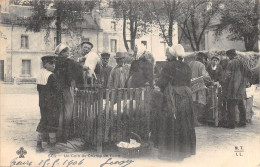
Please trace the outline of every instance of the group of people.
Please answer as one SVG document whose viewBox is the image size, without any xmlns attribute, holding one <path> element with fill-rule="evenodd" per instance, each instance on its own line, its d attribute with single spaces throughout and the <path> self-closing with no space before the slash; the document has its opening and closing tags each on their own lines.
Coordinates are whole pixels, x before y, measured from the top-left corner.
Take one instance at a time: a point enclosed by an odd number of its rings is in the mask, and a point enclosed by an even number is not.
<svg viewBox="0 0 260 167">
<path fill-rule="evenodd" d="M 203 76 L 206 85 L 212 85 L 218 87 L 216 89 L 222 98 L 218 105 L 222 110 L 223 117 L 222 115 L 221 125 L 227 128 L 235 128 L 236 126 L 241 127 L 246 126 L 246 108 L 243 100 L 246 99 L 246 87 L 251 84 L 252 71 L 244 62 L 239 59 L 235 49 L 231 49 L 226 52 L 227 59 L 222 60 L 217 56 L 210 57 L 211 61 L 207 61 L 208 57 L 205 53 L 199 52 L 196 57 L 196 60 L 188 63 L 192 70 L 192 78 Z M 205 110 L 206 101 L 207 97 L 205 89 L 193 93 L 193 97 L 195 120 L 195 124 L 199 126 L 204 120 L 206 111 Z M 239 123 L 236 123 L 236 105 L 239 110 Z"/>
<path fill-rule="evenodd" d="M 70 137 L 72 124 L 75 113 L 73 112 L 74 102 L 74 92 L 75 88 L 79 89 L 86 88 L 86 85 L 90 85 L 94 82 L 103 86 L 101 87 L 110 89 L 132 87 L 143 87 L 147 81 L 153 88 L 153 59 L 150 53 L 145 51 L 137 54 L 137 48 L 134 53 L 129 54 L 122 52 L 117 52 L 114 57 L 116 60 L 117 65 L 113 67 L 109 65 L 110 54 L 106 52 L 101 53 L 101 56 L 92 51 L 93 45 L 91 42 L 85 41 L 81 43 L 81 56 L 76 56 L 70 55 L 70 49 L 67 45 L 63 44 L 58 45 L 55 50 L 55 55 L 49 55 L 41 57 L 43 66 L 37 78 L 37 89 L 39 93 L 39 102 L 41 118 L 36 131 L 38 132 L 37 143 L 37 151 L 43 151 L 42 142 L 46 141 L 50 144 L 51 148 L 54 148 L 56 142 L 66 142 Z M 131 65 L 125 63 L 126 54 L 133 60 Z"/>
<path fill-rule="evenodd" d="M 133 88 L 144 87 L 147 82 L 152 88 L 159 87 L 162 98 L 150 102 L 158 105 L 153 107 L 151 103 L 151 110 L 157 110 L 151 119 L 155 119 L 152 131 L 152 139 L 155 145 L 159 150 L 159 158 L 170 160 L 182 160 L 196 153 L 196 141 L 195 126 L 199 125 L 204 112 L 205 114 L 206 96 L 205 88 L 195 92 L 191 92 L 191 80 L 202 76 L 206 84 L 212 84 L 222 88 L 222 94 L 228 107 L 227 128 L 233 128 L 246 125 L 246 112 L 243 100 L 247 81 L 251 76 L 251 70 L 242 62 L 237 57 L 236 51 L 233 49 L 226 52 L 229 61 L 221 62 L 219 57 L 215 56 L 211 57 L 210 63 L 206 64 L 208 56 L 200 51 L 196 56 L 196 60 L 190 62 L 189 64 L 185 62 L 185 53 L 184 48 L 180 44 L 169 47 L 166 50 L 167 61 L 162 70 L 156 83 L 154 83 L 153 73 L 154 61 L 152 54 L 146 51 L 139 52 L 137 48 L 133 53 L 129 54 L 133 59 L 130 65 L 125 63 L 126 53 L 121 52 L 117 52 L 115 57 L 117 65 L 113 67 L 109 65 L 110 54 L 105 52 L 99 57 L 96 53 L 92 52 L 93 44 L 89 42 L 82 42 L 81 47 L 81 56 L 76 57 L 69 54 L 69 47 L 63 44 L 58 45 L 55 51 L 55 55 L 50 55 L 42 57 L 43 67 L 37 79 L 37 89 L 39 92 L 39 103 L 41 115 L 41 119 L 37 129 L 38 134 L 37 143 L 37 151 L 43 151 L 42 142 L 47 133 L 47 140 L 53 149 L 56 142 L 66 142 L 69 137 L 73 117 L 74 93 L 75 88 L 84 88 L 84 86 L 94 80 L 102 85 L 102 87 L 107 89 L 124 88 Z M 240 112 L 240 121 L 238 126 L 235 121 L 235 106 L 237 105 Z M 224 67 L 220 64 L 226 64 Z"/>
<path fill-rule="evenodd" d="M 151 102 L 153 116 L 152 137 L 155 147 L 157 147 L 159 151 L 159 159 L 180 161 L 196 153 L 196 141 L 195 126 L 200 126 L 203 121 L 203 116 L 208 112 L 204 110 L 207 102 L 207 89 L 200 89 L 194 92 L 191 91 L 191 80 L 202 77 L 206 86 L 214 86 L 218 87 L 223 98 L 222 104 L 227 106 L 227 110 L 225 110 L 227 117 L 225 121 L 224 127 L 229 128 L 242 127 L 246 126 L 246 109 L 242 99 L 245 99 L 246 86 L 252 76 L 252 70 L 244 62 L 239 59 L 237 54 L 234 49 L 229 50 L 226 52 L 227 58 L 221 62 L 219 56 L 212 56 L 208 62 L 208 56 L 202 52 L 197 53 L 195 60 L 188 63 L 184 61 L 186 55 L 182 46 L 180 44 L 166 48 L 166 53 L 167 61 L 160 74 L 156 84 L 160 89 L 160 93 L 154 93 L 157 98 L 153 98 Z M 238 106 L 239 112 L 239 123 L 236 123 L 236 106 Z"/>
</svg>

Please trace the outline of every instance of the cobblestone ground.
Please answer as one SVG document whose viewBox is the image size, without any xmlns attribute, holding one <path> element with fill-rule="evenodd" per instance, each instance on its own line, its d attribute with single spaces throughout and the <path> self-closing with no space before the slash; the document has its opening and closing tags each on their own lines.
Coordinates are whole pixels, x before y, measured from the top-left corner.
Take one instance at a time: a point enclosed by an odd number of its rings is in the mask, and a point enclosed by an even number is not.
<svg viewBox="0 0 260 167">
<path fill-rule="evenodd" d="M 196 155 L 186 159 L 183 161 L 178 163 L 174 162 L 166 162 L 158 160 L 157 157 L 158 152 L 155 148 L 150 155 L 142 159 L 136 159 L 134 164 L 133 163 L 128 166 L 172 166 L 172 164 L 176 164 L 176 166 L 243 166 L 256 166 L 260 164 L 260 93 L 259 87 L 254 96 L 254 115 L 251 123 L 247 124 L 245 128 L 228 129 L 217 127 L 204 126 L 196 128 L 197 144 L 197 151 Z M 0 130 L 1 136 L 0 154 L 1 152 L 0 167 L 2 162 L 9 163 L 8 159 L 2 157 L 7 156 L 6 152 L 15 156 L 16 149 L 22 146 L 26 149 L 28 153 L 32 153 L 38 157 L 44 156 L 48 157 L 48 146 L 43 154 L 35 154 L 36 136 L 37 134 L 35 130 L 39 120 L 40 114 L 38 104 L 38 96 L 36 90 L 36 85 L 1 85 L 1 94 L 0 98 L 1 104 L 1 132 Z M 70 144 L 57 144 L 57 150 L 63 152 L 59 154 L 70 153 L 74 153 L 83 154 L 87 152 L 79 152 L 76 148 L 81 147 L 81 142 L 77 140 L 70 141 L 74 146 L 74 147 Z M 93 158 L 89 161 L 93 161 L 94 166 L 100 166 L 96 162 L 97 158 Z M 242 146 L 244 152 L 236 152 L 236 145 L 238 149 Z M 98 162 L 103 159 L 102 158 L 97 160 Z M 120 165 L 111 165 L 115 167 Z"/>
</svg>

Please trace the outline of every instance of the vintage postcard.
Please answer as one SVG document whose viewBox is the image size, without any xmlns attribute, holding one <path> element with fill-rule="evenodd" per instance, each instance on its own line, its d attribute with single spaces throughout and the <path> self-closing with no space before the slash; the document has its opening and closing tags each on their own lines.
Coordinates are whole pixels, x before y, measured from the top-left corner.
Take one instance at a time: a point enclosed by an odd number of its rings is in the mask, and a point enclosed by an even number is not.
<svg viewBox="0 0 260 167">
<path fill-rule="evenodd" d="M 0 150 L 0 167 L 162 167 L 166 166 L 233 167 L 260 167 L 260 70 L 259 37 L 260 9 L 259 0 L 240 0 L 234 1 L 222 0 L 63 0 L 0 0 Z"/>
</svg>

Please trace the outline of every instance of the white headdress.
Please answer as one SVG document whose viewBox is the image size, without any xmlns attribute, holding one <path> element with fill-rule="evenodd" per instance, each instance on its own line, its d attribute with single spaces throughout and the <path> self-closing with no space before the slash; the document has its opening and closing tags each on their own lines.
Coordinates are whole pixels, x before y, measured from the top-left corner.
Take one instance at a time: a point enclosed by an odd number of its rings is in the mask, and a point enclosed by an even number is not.
<svg viewBox="0 0 260 167">
<path fill-rule="evenodd" d="M 66 45 L 61 43 L 55 48 L 55 54 L 57 54 L 57 55 L 61 53 L 61 51 L 67 48 L 70 48 Z"/>
</svg>

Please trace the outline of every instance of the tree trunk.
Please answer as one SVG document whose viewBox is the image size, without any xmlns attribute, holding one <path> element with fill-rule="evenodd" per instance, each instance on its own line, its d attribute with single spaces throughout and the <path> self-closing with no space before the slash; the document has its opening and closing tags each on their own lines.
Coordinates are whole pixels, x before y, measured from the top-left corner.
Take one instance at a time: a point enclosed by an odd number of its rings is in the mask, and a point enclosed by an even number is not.
<svg viewBox="0 0 260 167">
<path fill-rule="evenodd" d="M 255 37 L 253 35 L 253 33 L 250 38 L 250 35 L 244 36 L 244 42 L 246 51 L 254 51 Z"/>
<path fill-rule="evenodd" d="M 55 22 L 56 28 L 56 46 L 58 46 L 61 42 L 61 19 L 60 16 L 61 16 L 60 12 L 61 14 L 60 10 L 62 9 L 57 8 L 57 12 L 56 23 Z"/>
<path fill-rule="evenodd" d="M 173 17 L 171 12 L 169 19 L 169 23 L 168 36 L 169 40 L 167 41 L 169 42 L 168 45 L 171 46 L 173 45 L 172 39 L 173 37 L 173 33 L 172 35 L 173 29 Z"/>
<path fill-rule="evenodd" d="M 129 48 L 126 38 L 126 17 L 124 12 L 123 15 L 123 38 L 125 47 L 128 52 Z"/>
</svg>

